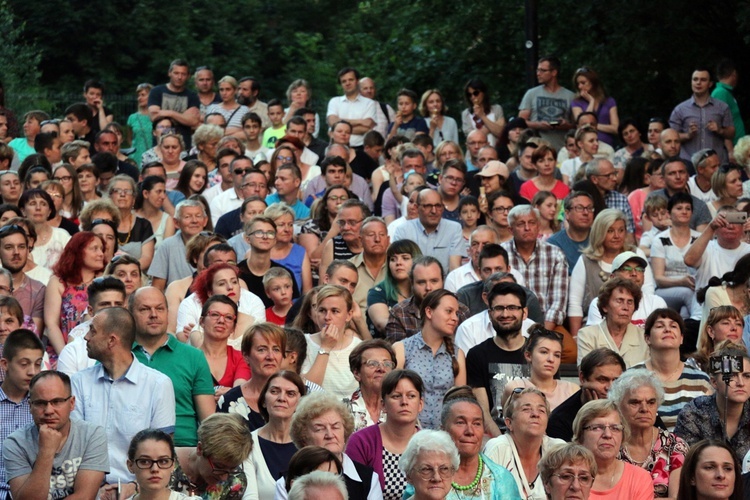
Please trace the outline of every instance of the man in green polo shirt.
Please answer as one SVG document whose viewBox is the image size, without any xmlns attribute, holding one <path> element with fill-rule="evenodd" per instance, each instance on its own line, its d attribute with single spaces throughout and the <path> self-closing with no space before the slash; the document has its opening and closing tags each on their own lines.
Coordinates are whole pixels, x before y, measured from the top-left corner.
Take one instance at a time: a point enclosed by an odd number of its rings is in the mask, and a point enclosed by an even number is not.
<svg viewBox="0 0 750 500">
<path fill-rule="evenodd" d="M 734 91 L 738 82 L 738 73 L 735 63 L 729 60 L 722 60 L 717 66 L 716 74 L 717 82 L 714 89 L 711 94 L 712 97 L 726 103 L 729 107 L 735 129 L 734 139 L 725 141 L 728 146 L 736 145 L 738 140 L 745 136 L 745 129 L 738 104 L 734 95 Z M 728 147 L 728 151 L 732 152 L 734 148 Z"/>
<path fill-rule="evenodd" d="M 152 287 L 137 289 L 130 298 L 129 309 L 135 319 L 136 327 L 136 340 L 133 347 L 133 352 L 140 362 L 167 375 L 172 381 L 174 388 L 176 412 L 176 422 L 174 441 L 176 446 L 197 446 L 197 429 L 200 422 L 215 412 L 214 392 L 210 370 L 207 361 L 200 350 L 182 343 L 173 336 L 167 333 L 167 301 L 162 291 Z"/>
</svg>

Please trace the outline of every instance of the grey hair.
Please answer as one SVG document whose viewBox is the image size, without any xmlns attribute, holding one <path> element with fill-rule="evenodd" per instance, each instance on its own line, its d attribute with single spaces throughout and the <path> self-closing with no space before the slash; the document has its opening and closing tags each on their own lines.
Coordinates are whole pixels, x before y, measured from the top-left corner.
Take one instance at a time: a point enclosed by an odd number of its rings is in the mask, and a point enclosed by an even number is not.
<svg viewBox="0 0 750 500">
<path fill-rule="evenodd" d="M 108 194 L 111 196 L 113 192 L 115 184 L 118 182 L 126 182 L 130 185 L 133 192 L 132 196 L 135 196 L 137 193 L 137 185 L 134 179 L 128 175 L 121 174 L 113 177 L 110 181 L 108 185 Z"/>
<path fill-rule="evenodd" d="M 511 209 L 508 215 L 508 221 L 509 225 L 513 225 L 517 219 L 517 218 L 528 215 L 534 215 L 537 221 L 541 219 L 540 215 L 539 210 L 530 205 L 523 204 L 515 206 Z"/>
<path fill-rule="evenodd" d="M 600 171 L 600 167 L 603 162 L 609 162 L 609 160 L 605 158 L 595 158 L 585 164 L 585 176 L 588 180 L 592 176 L 597 175 Z"/>
<path fill-rule="evenodd" d="M 507 272 L 498 272 L 492 274 L 484 281 L 483 288 L 483 293 L 489 294 L 494 285 L 507 277 L 513 278 L 513 282 L 516 282 L 516 278 L 511 273 Z"/>
<path fill-rule="evenodd" d="M 665 392 L 662 382 L 658 379 L 654 373 L 644 368 L 645 369 L 631 369 L 626 371 L 618 378 L 613 382 L 607 396 L 609 400 L 613 401 L 619 406 L 623 404 L 630 393 L 644 386 L 651 387 L 655 392 L 658 406 L 661 406 L 665 398 Z"/>
<path fill-rule="evenodd" d="M 13 278 L 11 273 L 8 269 L 2 268 L 0 268 L 0 275 L 2 275 L 8 278 L 10 285 L 11 293 L 12 295 L 13 289 Z"/>
<path fill-rule="evenodd" d="M 177 204 L 175 208 L 175 218 L 179 219 L 182 215 L 182 209 L 188 207 L 197 207 L 201 208 L 202 214 L 205 218 L 206 212 L 205 208 L 202 203 L 196 200 L 191 200 L 187 199 L 189 200 L 184 200 Z"/>
<path fill-rule="evenodd" d="M 413 143 L 410 147 L 406 148 L 400 153 L 399 162 L 403 167 L 403 161 L 407 158 L 414 158 L 418 157 L 422 158 L 422 160 L 426 161 L 424 155 L 421 150 L 413 146 Z"/>
<path fill-rule="evenodd" d="M 471 232 L 470 237 L 470 245 L 473 240 L 475 235 L 481 232 L 489 232 L 493 235 L 493 239 L 496 244 L 498 237 L 497 233 L 494 229 L 487 225 L 480 225 Z"/>
<path fill-rule="evenodd" d="M 360 234 L 364 230 L 365 226 L 371 223 L 375 222 L 379 223 L 383 225 L 383 227 L 387 228 L 387 224 L 385 220 L 381 217 L 377 216 L 370 216 L 366 218 L 365 218 L 362 223 L 360 227 Z"/>
<path fill-rule="evenodd" d="M 331 156 L 330 152 L 333 148 L 338 147 L 340 147 L 344 149 L 348 157 L 350 151 L 349 147 L 345 145 L 332 143 L 328 145 L 325 149 L 325 155 L 326 157 Z M 347 163 L 348 165 L 348 161 L 347 159 Z"/>
<path fill-rule="evenodd" d="M 348 500 L 348 495 L 345 483 L 342 476 L 323 471 L 315 470 L 293 480 L 292 486 L 288 494 L 288 500 L 307 500 L 306 489 L 318 487 L 333 487 L 337 489 L 342 496 L 344 500 Z"/>
<path fill-rule="evenodd" d="M 400 458 L 398 466 L 405 476 L 409 477 L 416 463 L 419 456 L 422 452 L 432 452 L 443 453 L 448 456 L 454 470 L 458 469 L 460 461 L 459 453 L 451 437 L 447 432 L 438 430 L 423 430 L 418 432 L 412 437 Z"/>
<path fill-rule="evenodd" d="M 446 425 L 450 416 L 451 416 L 454 405 L 460 403 L 466 403 L 471 404 L 479 408 L 480 413 L 482 408 L 478 401 L 475 399 L 467 397 L 459 397 L 461 398 L 452 399 L 448 401 L 444 402 L 441 411 L 440 419 L 441 423 L 441 428 L 445 430 Z M 482 418 L 484 422 L 484 414 L 481 412 Z"/>
</svg>

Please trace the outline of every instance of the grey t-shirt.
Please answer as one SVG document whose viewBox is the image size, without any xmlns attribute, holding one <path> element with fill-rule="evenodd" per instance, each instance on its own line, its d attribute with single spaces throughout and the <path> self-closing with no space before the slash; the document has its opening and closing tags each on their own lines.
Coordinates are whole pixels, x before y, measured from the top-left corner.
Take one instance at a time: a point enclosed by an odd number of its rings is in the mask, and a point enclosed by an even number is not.
<svg viewBox="0 0 750 500">
<path fill-rule="evenodd" d="M 572 123 L 571 103 L 576 94 L 565 88 L 561 87 L 555 93 L 551 93 L 546 90 L 543 85 L 529 89 L 524 96 L 519 107 L 520 110 L 531 110 L 530 121 L 543 121 L 550 122 L 564 120 Z M 564 145 L 564 139 L 566 130 L 541 130 L 540 134 L 542 138 L 548 141 L 559 151 Z"/>
<path fill-rule="evenodd" d="M 75 480 L 78 470 L 90 470 L 109 473 L 109 459 L 105 433 L 102 427 L 81 420 L 71 420 L 70 432 L 66 441 L 61 450 L 55 456 L 50 480 L 49 499 L 54 500 L 65 498 L 74 492 Z M 39 451 L 39 432 L 35 423 L 13 432 L 4 442 L 3 451 L 8 481 L 31 473 Z"/>
<path fill-rule="evenodd" d="M 174 236 L 164 239 L 161 244 L 156 250 L 152 263 L 147 273 L 155 278 L 161 278 L 165 279 L 168 286 L 173 281 L 192 276 L 194 270 L 186 260 L 186 249 L 181 234 L 180 230 Z"/>
</svg>

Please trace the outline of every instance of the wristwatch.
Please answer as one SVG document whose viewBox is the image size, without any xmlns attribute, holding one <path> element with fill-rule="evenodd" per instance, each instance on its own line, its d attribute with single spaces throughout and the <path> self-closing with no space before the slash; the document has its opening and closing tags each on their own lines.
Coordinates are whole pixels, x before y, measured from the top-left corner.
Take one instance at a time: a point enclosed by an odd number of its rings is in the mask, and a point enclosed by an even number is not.
<svg viewBox="0 0 750 500">
<path fill-rule="evenodd" d="M 318 355 L 330 355 L 330 351 L 326 351 L 326 350 L 321 349 L 318 351 Z"/>
</svg>

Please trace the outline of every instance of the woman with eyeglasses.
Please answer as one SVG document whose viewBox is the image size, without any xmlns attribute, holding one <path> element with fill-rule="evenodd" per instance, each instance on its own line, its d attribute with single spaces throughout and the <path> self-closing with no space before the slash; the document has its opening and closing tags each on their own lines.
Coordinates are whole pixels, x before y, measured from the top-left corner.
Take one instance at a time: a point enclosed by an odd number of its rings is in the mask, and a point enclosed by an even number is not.
<svg viewBox="0 0 750 500">
<path fill-rule="evenodd" d="M 711 178 L 711 189 L 718 199 L 707 203 L 712 218 L 716 216 L 720 208 L 726 206 L 734 207 L 739 199 L 743 196 L 743 185 L 742 176 L 743 170 L 741 166 L 736 164 L 724 164 L 715 170 Z"/>
<path fill-rule="evenodd" d="M 53 173 L 53 179 L 59 181 L 62 185 L 64 189 L 64 196 L 59 210 L 63 216 L 76 223 L 78 219 L 78 215 L 83 205 L 83 200 L 78 183 L 78 177 L 75 169 L 70 164 L 64 163 L 54 168 Z"/>
<path fill-rule="evenodd" d="M 570 186 L 577 182 L 582 165 L 592 160 L 597 153 L 599 148 L 599 141 L 596 129 L 589 125 L 585 125 L 577 130 L 575 136 L 575 141 L 579 151 L 579 156 L 566 160 L 561 164 L 560 169 L 563 178 L 563 182 Z"/>
<path fill-rule="evenodd" d="M 529 328 L 529 336 L 525 346 L 524 355 L 530 367 L 530 377 L 511 380 L 505 385 L 502 400 L 506 400 L 516 388 L 536 388 L 544 393 L 550 406 L 550 412 L 581 388 L 576 383 L 554 378 L 560 366 L 562 353 L 562 335 L 557 332 L 548 330 L 541 324 L 536 324 Z"/>
<path fill-rule="evenodd" d="M 310 260 L 304 247 L 294 242 L 294 227 L 295 213 L 289 206 L 282 202 L 272 204 L 265 209 L 264 215 L 272 219 L 276 226 L 276 243 L 271 252 L 271 259 L 278 264 L 284 266 L 294 274 L 295 282 L 301 294 L 306 293 L 312 286 L 312 272 Z"/>
<path fill-rule="evenodd" d="M 234 332 L 237 319 L 237 304 L 227 297 L 222 295 L 216 295 L 208 298 L 202 308 L 199 323 L 203 333 L 203 337 L 199 348 L 203 353 L 208 363 L 211 373 L 215 392 L 213 397 L 217 400 L 230 389 L 246 382 L 251 376 L 250 369 L 239 350 L 229 345 L 228 340 Z"/>
<path fill-rule="evenodd" d="M 244 424 L 241 417 L 237 415 L 216 413 L 202 421 L 198 429 L 198 447 L 181 447 L 176 449 L 177 465 L 172 475 L 171 489 L 188 495 L 201 497 L 205 500 L 213 499 L 230 500 L 240 500 L 245 497 L 245 492 L 250 480 L 243 466 L 243 462 L 247 459 L 252 450 L 252 440 L 250 432 Z"/>
<path fill-rule="evenodd" d="M 465 136 L 469 135 L 472 130 L 480 130 L 486 135 L 491 146 L 495 145 L 497 140 L 502 134 L 506 122 L 504 116 L 503 111 L 501 106 L 497 104 L 491 106 L 489 93 L 487 85 L 480 78 L 473 78 L 467 82 L 464 88 L 465 97 L 468 107 L 462 111 L 462 129 Z"/>
<path fill-rule="evenodd" d="M 153 125 L 148 110 L 148 96 L 153 86 L 151 83 L 141 83 L 136 87 L 137 102 L 138 110 L 129 116 L 126 123 L 131 130 L 132 139 L 131 144 L 134 150 L 130 155 L 131 159 L 137 162 L 137 164 L 140 168 L 143 154 L 152 147 L 152 137 Z"/>
<path fill-rule="evenodd" d="M 135 477 L 135 482 L 137 486 L 137 493 L 131 496 L 128 500 L 186 500 L 189 496 L 169 489 L 176 460 L 176 452 L 172 439 L 169 434 L 157 429 L 146 429 L 139 432 L 132 438 L 128 450 L 127 468 Z"/>
<path fill-rule="evenodd" d="M 390 309 L 398 303 L 412 296 L 412 288 L 409 274 L 411 270 L 413 259 L 422 256 L 422 252 L 418 245 L 409 239 L 395 241 L 389 245 L 386 254 L 387 267 L 385 279 L 369 291 L 367 295 L 367 316 L 376 332 L 384 335 L 390 313 Z"/>
<path fill-rule="evenodd" d="M 630 431 L 629 436 L 624 439 L 618 459 L 646 470 L 652 477 L 654 498 L 675 498 L 678 488 L 681 468 L 688 450 L 688 446 L 683 439 L 669 431 L 656 426 L 658 410 L 664 400 L 665 392 L 662 384 L 653 372 L 643 368 L 627 370 L 612 385 L 608 394 L 608 399 L 616 403 Z"/>
<path fill-rule="evenodd" d="M 563 440 L 547 437 L 546 432 L 549 415 L 549 404 L 544 394 L 536 388 L 523 389 L 519 387 L 514 390 L 503 404 L 503 415 L 507 429 L 506 433 L 489 440 L 484 448 L 484 454 L 495 463 L 511 472 L 522 498 L 540 500 L 546 498 L 538 467 L 539 462 L 547 452 L 557 445 L 564 444 Z"/>
<path fill-rule="evenodd" d="M 126 175 L 117 175 L 111 179 L 108 187 L 109 197 L 118 209 L 120 213 L 120 219 L 117 237 L 120 251 L 139 259 L 142 269 L 148 269 L 154 256 L 155 239 L 151 223 L 147 220 L 137 216 L 134 211 L 135 197 L 137 186 L 134 180 Z"/>
<path fill-rule="evenodd" d="M 64 229 L 71 236 L 79 231 L 78 226 L 70 220 L 62 215 L 61 210 L 65 192 L 64 188 L 60 182 L 56 180 L 49 180 L 44 182 L 40 185 L 40 189 L 44 190 L 52 199 L 56 214 L 53 218 L 49 220 L 49 224 L 53 227 Z"/>
<path fill-rule="evenodd" d="M 598 470 L 591 491 L 595 498 L 618 500 L 626 499 L 633 500 L 649 500 L 654 498 L 654 485 L 650 475 L 644 469 L 618 459 L 622 443 L 629 438 L 629 428 L 615 402 L 608 400 L 592 400 L 585 404 L 577 414 L 573 424 L 574 434 L 573 441 L 587 448 L 594 456 Z"/>
<path fill-rule="evenodd" d="M 591 488 L 598 471 L 596 461 L 592 453 L 583 446 L 572 443 L 568 443 L 549 452 L 539 463 L 539 468 L 543 484 L 549 500 L 565 500 L 569 499 L 588 500 L 590 496 Z"/>
<path fill-rule="evenodd" d="M 732 366 L 732 373 L 727 376 L 728 385 L 720 369 L 710 371 L 711 382 L 716 391 L 713 395 L 698 397 L 688 403 L 679 414 L 674 433 L 682 438 L 691 446 L 704 439 L 714 439 L 728 442 L 738 458 L 743 461 L 750 450 L 750 387 L 750 358 L 744 346 L 726 340 L 710 355 L 715 357 L 726 356 L 738 356 L 742 361 L 740 366 Z"/>
<path fill-rule="evenodd" d="M 232 346 L 239 345 L 243 334 L 247 328 L 256 323 L 266 321 L 264 304 L 258 296 L 241 287 L 240 283 L 239 272 L 236 266 L 226 263 L 216 263 L 197 274 L 192 283 L 190 289 L 193 293 L 184 299 L 180 304 L 177 315 L 177 323 L 176 330 L 178 339 L 199 347 L 203 341 L 203 335 L 199 320 L 201 315 L 200 311 L 209 298 L 219 294 L 225 296 L 238 306 L 237 323 L 232 325 L 229 341 Z"/>
<path fill-rule="evenodd" d="M 290 434 L 292 418 L 300 401 L 306 394 L 305 384 L 299 375 L 291 371 L 284 370 L 271 375 L 261 390 L 259 396 L 259 410 L 266 423 L 260 428 L 252 432 L 253 449 L 244 466 L 250 481 L 248 485 L 248 493 L 260 499 L 272 499 L 275 493 L 277 481 L 282 478 L 297 450 Z"/>
<path fill-rule="evenodd" d="M 344 400 L 349 406 L 354 419 L 355 431 L 386 420 L 381 392 L 383 380 L 396 366 L 396 357 L 391 345 L 383 339 L 371 339 L 361 343 L 350 353 L 349 358 L 350 369 L 359 383 L 359 388 L 348 398 Z"/>
<path fill-rule="evenodd" d="M 312 206 L 311 218 L 302 225 L 298 238 L 299 244 L 306 249 L 317 275 L 320 271 L 319 266 L 325 244 L 339 234 L 339 228 L 335 222 L 341 204 L 349 199 L 356 199 L 355 195 L 344 186 L 339 183 L 328 187 L 321 198 L 315 201 Z"/>
<path fill-rule="evenodd" d="M 439 500 L 451 498 L 452 489 L 452 481 L 460 462 L 459 452 L 447 432 L 436 430 L 425 430 L 420 432 L 410 441 L 409 445 L 398 463 L 398 468 L 413 489 L 413 495 L 405 498 L 412 500 Z"/>
<path fill-rule="evenodd" d="M 398 368 L 412 369 L 421 375 L 425 381 L 425 406 L 420 415 L 420 421 L 425 428 L 438 429 L 440 424 L 440 412 L 445 391 L 456 385 L 465 385 L 466 379 L 465 354 L 459 349 L 455 348 L 454 337 L 458 322 L 458 314 L 459 304 L 455 294 L 444 289 L 429 292 L 424 298 L 420 307 L 421 331 L 415 335 L 395 343 L 393 347 L 398 361 Z"/>
<path fill-rule="evenodd" d="M 599 140 L 604 141 L 612 147 L 615 143 L 615 138 L 620 124 L 616 102 L 611 96 L 607 96 L 597 73 L 591 69 L 582 66 L 575 73 L 573 79 L 574 86 L 578 91 L 571 104 L 574 122 L 582 112 L 590 112 L 596 114 L 598 124 L 597 128 Z"/>
<path fill-rule="evenodd" d="M 135 198 L 134 205 L 134 211 L 137 216 L 150 222 L 155 239 L 155 249 L 160 245 L 161 241 L 175 234 L 174 218 L 162 209 L 167 201 L 166 182 L 164 178 L 153 175 L 149 175 L 138 186 L 138 192 Z"/>
</svg>

